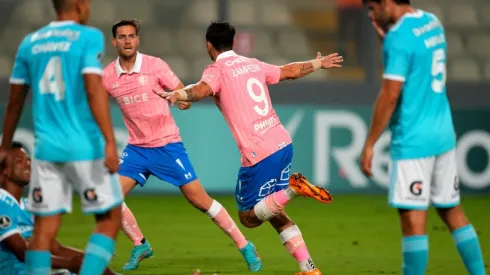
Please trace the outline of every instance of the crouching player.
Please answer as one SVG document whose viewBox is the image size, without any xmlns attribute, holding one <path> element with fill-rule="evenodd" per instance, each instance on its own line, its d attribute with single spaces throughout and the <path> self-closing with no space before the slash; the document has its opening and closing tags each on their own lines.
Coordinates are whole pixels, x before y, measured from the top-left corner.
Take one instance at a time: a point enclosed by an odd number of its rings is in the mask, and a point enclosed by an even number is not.
<svg viewBox="0 0 490 275">
<path fill-rule="evenodd" d="M 0 176 L 0 274 L 7 275 L 22 275 L 26 274 L 25 259 L 27 244 L 33 233 L 34 222 L 33 217 L 25 208 L 25 202 L 22 196 L 25 186 L 29 183 L 30 175 L 30 160 L 20 143 L 14 142 L 8 160 L 7 169 Z M 54 240 L 51 251 L 52 255 L 51 263 L 53 268 L 61 270 L 54 271 L 50 274 L 57 275 L 78 273 L 82 264 L 83 252 L 75 249 L 63 246 L 56 240 Z M 107 268 L 104 274 L 116 274 Z"/>
</svg>

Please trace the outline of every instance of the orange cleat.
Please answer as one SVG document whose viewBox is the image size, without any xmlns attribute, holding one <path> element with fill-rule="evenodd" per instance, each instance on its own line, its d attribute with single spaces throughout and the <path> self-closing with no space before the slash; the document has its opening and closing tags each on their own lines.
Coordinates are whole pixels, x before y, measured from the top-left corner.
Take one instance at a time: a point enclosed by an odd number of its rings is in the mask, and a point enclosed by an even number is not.
<svg viewBox="0 0 490 275">
<path fill-rule="evenodd" d="M 294 275 L 322 275 L 321 271 L 317 268 L 313 269 L 315 270 L 309 271 L 299 272 Z"/>
<path fill-rule="evenodd" d="M 298 196 L 311 197 L 315 199 L 320 202 L 327 204 L 333 202 L 333 197 L 327 190 L 322 187 L 313 185 L 300 173 L 295 173 L 290 176 L 289 184 L 290 188 L 294 190 Z M 316 273 L 310 273 L 313 274 L 318 274 Z M 322 273 L 317 273 L 320 274 Z"/>
</svg>

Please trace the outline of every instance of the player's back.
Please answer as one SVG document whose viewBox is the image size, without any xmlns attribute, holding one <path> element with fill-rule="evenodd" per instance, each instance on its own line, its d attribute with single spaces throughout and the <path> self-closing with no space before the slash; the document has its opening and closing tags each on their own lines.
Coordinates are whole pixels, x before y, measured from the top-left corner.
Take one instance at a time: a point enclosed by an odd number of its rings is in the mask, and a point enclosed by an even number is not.
<svg viewBox="0 0 490 275">
<path fill-rule="evenodd" d="M 281 123 L 272 105 L 267 84 L 279 83 L 280 73 L 280 67 L 264 63 L 256 59 L 240 56 L 231 51 L 221 54 L 215 63 L 209 66 L 203 76 L 203 80 L 219 77 L 219 86 L 211 85 L 215 94 L 215 100 L 231 130 L 239 148 L 242 157 L 241 161 L 243 166 L 249 166 L 253 165 L 291 143 L 291 139 L 287 131 Z"/>
<path fill-rule="evenodd" d="M 384 76 L 396 80 L 405 80 L 399 101 L 391 122 L 392 138 L 391 154 L 393 159 L 406 159 L 427 157 L 442 154 L 454 148 L 456 143 L 455 134 L 450 107 L 446 92 L 446 43 L 444 29 L 442 25 L 435 15 L 419 10 L 414 13 L 405 15 L 386 35 L 383 47 L 383 56 L 386 62 L 389 58 L 392 66 L 401 68 L 399 75 Z"/>
<path fill-rule="evenodd" d="M 33 94 L 33 115 L 36 143 L 35 158 L 40 160 L 62 162 L 99 159 L 103 157 L 103 145 L 101 133 L 92 115 L 88 102 L 84 81 L 83 73 L 94 73 L 101 74 L 101 67 L 93 62 L 88 55 L 102 44 L 100 58 L 103 53 L 103 34 L 97 29 L 80 25 L 70 21 L 62 22 L 54 22 L 28 35 L 20 45 L 14 68 L 11 82 L 15 84 L 16 78 L 25 79 L 31 87 Z M 20 68 L 25 67 L 25 72 Z"/>
</svg>

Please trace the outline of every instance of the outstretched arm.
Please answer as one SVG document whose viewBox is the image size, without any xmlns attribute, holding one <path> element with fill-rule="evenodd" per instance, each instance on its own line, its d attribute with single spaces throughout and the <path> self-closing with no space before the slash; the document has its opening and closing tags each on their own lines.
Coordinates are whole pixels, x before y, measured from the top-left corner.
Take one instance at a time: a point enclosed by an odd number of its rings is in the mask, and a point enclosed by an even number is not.
<svg viewBox="0 0 490 275">
<path fill-rule="evenodd" d="M 291 63 L 280 67 L 281 70 L 280 81 L 287 80 L 292 80 L 300 78 L 312 73 L 320 69 L 337 68 L 342 67 L 343 57 L 338 55 L 337 53 L 331 54 L 323 57 L 319 51 L 315 59 L 308 61 Z"/>
<path fill-rule="evenodd" d="M 198 83 L 189 85 L 182 89 L 173 91 L 174 92 L 156 91 L 154 89 L 154 92 L 171 103 L 171 106 L 173 106 L 175 102 L 194 102 L 199 101 L 206 97 L 213 96 L 212 88 L 205 82 L 201 81 Z"/>
</svg>

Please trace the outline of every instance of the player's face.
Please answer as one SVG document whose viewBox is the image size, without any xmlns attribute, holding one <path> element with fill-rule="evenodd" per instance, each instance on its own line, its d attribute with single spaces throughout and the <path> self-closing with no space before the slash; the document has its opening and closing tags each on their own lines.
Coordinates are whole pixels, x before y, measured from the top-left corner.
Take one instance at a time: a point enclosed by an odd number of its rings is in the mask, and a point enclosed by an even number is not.
<svg viewBox="0 0 490 275">
<path fill-rule="evenodd" d="M 378 24 L 381 27 L 385 30 L 389 30 L 388 29 L 391 24 L 391 12 L 390 12 L 392 4 L 391 0 L 382 0 L 378 3 L 371 1 L 368 4 L 369 13 L 370 17 L 374 17 L 374 19 Z"/>
<path fill-rule="evenodd" d="M 9 180 L 18 184 L 22 186 L 22 187 L 28 184 L 30 180 L 30 169 L 31 163 L 29 157 L 23 149 L 15 148 L 10 153 L 11 162 L 9 161 L 13 167 L 9 168 L 12 172 L 9 177 Z"/>
<path fill-rule="evenodd" d="M 77 11 L 79 16 L 80 24 L 84 24 L 83 25 L 87 24 L 89 18 L 90 8 L 90 0 L 78 0 L 77 3 Z"/>
<path fill-rule="evenodd" d="M 136 33 L 136 28 L 132 26 L 128 25 L 129 26 L 122 26 L 118 28 L 116 32 L 116 37 L 112 41 L 113 46 L 116 48 L 118 55 L 128 59 L 134 56 L 138 50 L 139 42 L 139 37 Z"/>
</svg>

